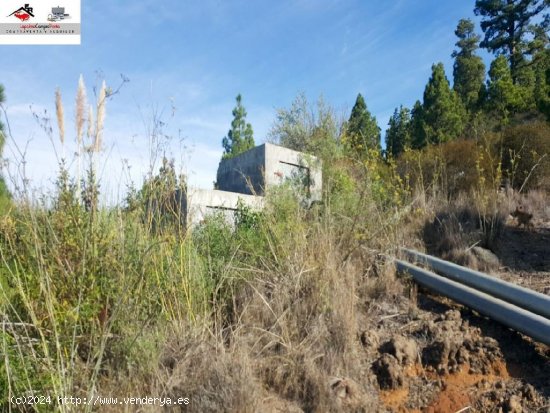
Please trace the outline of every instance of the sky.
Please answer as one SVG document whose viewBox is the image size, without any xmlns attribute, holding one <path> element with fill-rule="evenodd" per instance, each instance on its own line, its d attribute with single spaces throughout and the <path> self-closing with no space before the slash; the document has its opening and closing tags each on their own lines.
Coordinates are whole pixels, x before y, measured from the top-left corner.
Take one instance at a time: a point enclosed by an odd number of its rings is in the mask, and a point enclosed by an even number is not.
<svg viewBox="0 0 550 413">
<path fill-rule="evenodd" d="M 122 76 L 129 79 L 108 102 L 100 174 L 103 191 L 109 202 L 121 202 L 128 184 L 139 185 L 154 160 L 164 155 L 175 159 L 178 169 L 187 175 L 190 185 L 211 189 L 222 152 L 221 141 L 229 129 L 236 95 L 241 92 L 257 144 L 264 143 L 278 108 L 288 108 L 299 93 L 305 93 L 312 104 L 321 96 L 341 116 L 348 117 L 358 93 L 364 95 L 369 111 L 375 115 L 384 134 L 389 117 L 400 104 L 410 107 L 422 96 L 433 63 L 443 61 L 448 78 L 452 78 L 452 54 L 456 40 L 454 31 L 460 18 L 473 18 L 480 33 L 479 21 L 473 14 L 474 0 L 443 1 L 439 0 L 254 0 L 165 0 L 161 2 L 152 0 L 116 1 L 98 0 L 82 4 L 82 41 L 78 46 L 0 46 L 3 63 L 0 68 L 0 81 L 5 87 L 7 116 L 12 134 L 2 155 L 8 160 L 4 170 L 12 187 L 24 178 L 38 192 L 51 189 L 56 176 L 60 148 L 55 119 L 55 89 L 59 87 L 64 100 L 67 143 L 75 142 L 74 105 L 79 76 L 83 75 L 90 103 L 103 79 L 115 91 L 122 82 Z M 151 157 L 151 135 L 155 124 L 163 126 L 159 132 L 157 156 Z M 32 114 L 51 119 L 53 132 L 50 137 Z M 67 156 L 69 164 L 74 168 L 74 160 L 68 143 Z M 488 63 L 490 56 L 481 54 Z"/>
</svg>

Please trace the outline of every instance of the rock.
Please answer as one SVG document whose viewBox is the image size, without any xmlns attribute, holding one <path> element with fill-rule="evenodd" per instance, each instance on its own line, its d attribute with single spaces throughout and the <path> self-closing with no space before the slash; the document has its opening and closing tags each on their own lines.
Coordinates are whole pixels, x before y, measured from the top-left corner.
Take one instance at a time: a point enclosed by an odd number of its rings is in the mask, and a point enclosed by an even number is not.
<svg viewBox="0 0 550 413">
<path fill-rule="evenodd" d="M 449 332 L 447 336 L 441 336 L 435 339 L 434 342 L 425 348 L 422 355 L 423 363 L 429 365 L 440 368 L 447 368 L 449 364 L 449 361 L 458 362 L 458 359 L 465 356 L 459 357 L 459 353 L 464 341 L 463 337 L 459 334 L 453 334 Z"/>
<path fill-rule="evenodd" d="M 372 369 L 376 376 L 380 388 L 384 390 L 391 389 L 396 389 L 404 385 L 404 381 L 403 370 L 397 359 L 393 356 L 391 354 L 385 353 L 373 363 Z"/>
<path fill-rule="evenodd" d="M 487 249 L 477 246 L 476 246 L 472 248 L 472 254 L 476 257 L 478 264 L 478 268 L 483 271 L 487 271 L 489 270 L 498 268 L 500 266 L 500 262 L 497 256 L 491 251 Z"/>
<path fill-rule="evenodd" d="M 457 361 L 459 364 L 463 364 L 468 362 L 469 360 L 469 354 L 465 347 L 460 347 L 457 354 Z"/>
<path fill-rule="evenodd" d="M 475 348 L 475 346 L 473 340 L 470 338 L 466 338 L 463 343 L 464 347 L 465 348 L 469 351 L 473 351 Z"/>
<path fill-rule="evenodd" d="M 444 315 L 446 320 L 452 320 L 457 321 L 461 320 L 461 315 L 460 311 L 456 310 L 448 310 Z"/>
<path fill-rule="evenodd" d="M 418 347 L 415 341 L 411 339 L 400 336 L 395 336 L 389 341 L 383 344 L 380 348 L 380 353 L 387 353 L 393 355 L 398 361 L 402 365 L 414 364 L 418 357 Z"/>
</svg>

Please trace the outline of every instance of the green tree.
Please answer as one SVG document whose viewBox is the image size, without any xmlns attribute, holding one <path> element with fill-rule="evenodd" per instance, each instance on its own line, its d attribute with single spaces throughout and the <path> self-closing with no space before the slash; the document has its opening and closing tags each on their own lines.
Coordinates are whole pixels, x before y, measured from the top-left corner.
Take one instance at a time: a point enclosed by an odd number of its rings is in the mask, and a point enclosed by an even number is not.
<svg viewBox="0 0 550 413">
<path fill-rule="evenodd" d="M 411 120 L 409 124 L 409 127 L 411 139 L 411 147 L 414 149 L 420 149 L 426 146 L 427 142 L 424 124 L 423 113 L 423 107 L 421 102 L 418 99 L 415 103 L 411 112 Z"/>
<path fill-rule="evenodd" d="M 293 101 L 290 108 L 281 108 L 277 110 L 275 121 L 268 134 L 268 138 L 272 142 L 297 151 L 307 151 L 312 133 L 314 121 L 309 110 L 307 98 L 304 93 L 300 93 Z"/>
<path fill-rule="evenodd" d="M 410 131 L 411 114 L 410 110 L 402 106 L 398 109 L 396 108 L 388 123 L 389 127 L 386 133 L 386 151 L 389 156 L 396 157 L 404 151 L 404 149 L 411 146 L 411 129 Z"/>
<path fill-rule="evenodd" d="M 460 19 L 455 33 L 459 40 L 455 43 L 459 50 L 454 51 L 452 55 L 455 59 L 453 70 L 453 88 L 461 99 L 464 105 L 469 112 L 475 112 L 479 107 L 480 101 L 484 95 L 485 66 L 480 56 L 476 55 L 480 38 L 474 31 L 474 23 L 468 19 Z"/>
<path fill-rule="evenodd" d="M 376 149 L 380 150 L 380 129 L 375 118 L 368 110 L 364 98 L 359 93 L 347 124 L 346 131 L 347 142 L 350 148 L 360 155 L 364 154 L 370 149 Z"/>
<path fill-rule="evenodd" d="M 474 12 L 477 16 L 482 16 L 481 27 L 485 35 L 481 45 L 483 47 L 494 53 L 502 53 L 506 55 L 510 62 L 512 78 L 515 84 L 518 74 L 518 70 L 525 48 L 525 37 L 528 31 L 532 19 L 549 7 L 550 3 L 548 0 L 476 0 Z M 544 19 L 543 24 L 548 21 Z"/>
<path fill-rule="evenodd" d="M 428 143 L 436 143 L 445 142 L 456 138 L 463 132 L 465 125 L 465 110 L 458 96 L 450 87 L 449 82 L 445 74 L 443 63 L 439 63 L 432 66 L 432 75 L 424 91 L 423 110 L 424 131 L 426 135 L 426 139 Z"/>
<path fill-rule="evenodd" d="M 228 132 L 227 136 L 223 138 L 222 143 L 224 150 L 223 159 L 228 159 L 236 156 L 254 147 L 255 145 L 251 123 L 246 123 L 247 112 L 242 104 L 242 98 L 239 93 L 236 98 L 237 105 L 232 112 L 234 118 L 231 124 L 231 128 Z"/>
<path fill-rule="evenodd" d="M 541 82 L 544 82 L 545 86 L 546 92 L 542 97 L 537 103 L 539 110 L 546 115 L 547 120 L 550 121 L 550 68 L 548 68 L 543 72 L 544 80 L 541 79 Z"/>
<path fill-rule="evenodd" d="M 487 106 L 489 110 L 497 113 L 501 118 L 506 119 L 512 114 L 526 110 L 526 106 L 522 95 L 520 86 L 514 84 L 512 77 L 510 68 L 505 57 L 502 55 L 496 58 L 491 64 L 489 72 L 488 89 L 488 99 Z"/>
<path fill-rule="evenodd" d="M 548 33 L 542 25 L 534 25 L 531 30 L 533 34 L 533 38 L 528 47 L 528 53 L 531 57 L 531 64 L 534 74 L 534 88 L 533 97 L 538 110 L 546 115 L 550 121 L 550 51 L 549 47 L 550 43 Z"/>
<path fill-rule="evenodd" d="M 268 134 L 269 141 L 297 151 L 306 152 L 319 156 L 324 159 L 331 158 L 336 150 L 341 125 L 336 118 L 334 111 L 330 106 L 325 103 L 324 99 L 321 96 L 314 107 L 310 105 L 304 93 L 300 93 L 293 101 L 290 108 L 282 108 L 277 110 L 276 118 Z"/>
</svg>

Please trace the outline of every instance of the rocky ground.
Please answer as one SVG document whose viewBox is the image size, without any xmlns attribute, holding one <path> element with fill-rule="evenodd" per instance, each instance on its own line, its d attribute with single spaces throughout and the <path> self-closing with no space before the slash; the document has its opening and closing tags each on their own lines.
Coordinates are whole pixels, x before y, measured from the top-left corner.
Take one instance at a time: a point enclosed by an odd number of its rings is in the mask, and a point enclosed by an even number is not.
<svg viewBox="0 0 550 413">
<path fill-rule="evenodd" d="M 505 227 L 497 253 L 501 266 L 494 274 L 504 279 L 538 291 L 550 295 L 550 223 L 544 226 L 538 226 L 532 229 L 527 230 L 510 226 Z"/>
<path fill-rule="evenodd" d="M 550 350 L 475 313 L 448 300 L 432 296 L 425 292 L 419 292 L 417 307 L 407 308 L 407 302 L 396 302 L 393 307 L 381 308 L 378 315 L 379 319 L 377 330 L 365 331 L 361 337 L 365 350 L 375 358 L 372 369 L 380 394 L 381 404 L 389 412 L 408 412 L 453 413 L 460 412 L 550 412 Z"/>
<path fill-rule="evenodd" d="M 539 412 L 550 413 L 550 348 L 532 340 L 447 299 L 433 295 L 426 291 L 419 291 L 412 300 L 398 299 L 391 305 L 381 307 L 371 315 L 378 318 L 377 329 L 363 332 L 361 339 L 365 350 L 374 360 L 372 366 L 376 386 L 380 389 L 381 408 L 393 412 L 455 413 L 460 412 Z M 509 222 L 503 230 L 496 255 L 499 264 L 491 272 L 498 277 L 550 295 L 550 228 L 540 226 L 530 229 L 517 228 Z"/>
</svg>

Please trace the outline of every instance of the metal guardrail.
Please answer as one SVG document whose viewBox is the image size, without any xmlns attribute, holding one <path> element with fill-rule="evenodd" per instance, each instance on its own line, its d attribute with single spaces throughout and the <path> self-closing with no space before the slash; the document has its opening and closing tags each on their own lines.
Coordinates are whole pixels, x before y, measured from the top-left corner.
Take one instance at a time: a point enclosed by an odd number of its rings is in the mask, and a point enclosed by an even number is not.
<svg viewBox="0 0 550 413">
<path fill-rule="evenodd" d="M 396 260 L 397 270 L 409 273 L 416 282 L 434 291 L 444 295 L 485 315 L 515 330 L 523 333 L 545 344 L 550 346 L 550 318 L 532 312 L 485 292 L 474 286 L 469 286 L 421 268 L 401 260 Z M 449 272 L 451 267 L 447 267 L 445 271 Z M 468 280 L 472 285 L 476 281 Z M 523 288 L 521 290 L 532 291 Z M 470 270 L 457 266 L 465 270 Z M 435 258 L 421 254 L 427 257 Z"/>
<path fill-rule="evenodd" d="M 429 266 L 434 270 L 443 274 L 448 278 L 486 293 L 550 319 L 550 296 L 516 285 L 468 268 L 425 254 L 413 250 L 405 249 L 400 250 L 412 261 Z"/>
</svg>

